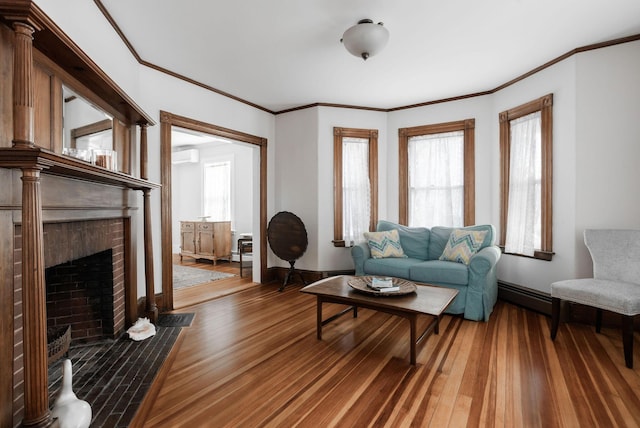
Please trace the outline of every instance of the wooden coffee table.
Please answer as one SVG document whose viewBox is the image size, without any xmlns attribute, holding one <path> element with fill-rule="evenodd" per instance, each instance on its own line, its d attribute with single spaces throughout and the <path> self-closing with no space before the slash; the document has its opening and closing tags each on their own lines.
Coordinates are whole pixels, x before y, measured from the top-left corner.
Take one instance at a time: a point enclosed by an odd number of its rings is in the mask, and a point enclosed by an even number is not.
<svg viewBox="0 0 640 428">
<path fill-rule="evenodd" d="M 439 333 L 439 321 L 443 312 L 451 303 L 458 293 L 455 289 L 418 284 L 416 293 L 399 296 L 375 296 L 362 293 L 351 288 L 348 283 L 350 276 L 337 276 L 318 281 L 300 290 L 305 293 L 316 295 L 317 299 L 317 339 L 322 340 L 322 326 L 353 310 L 353 316 L 357 318 L 357 307 L 365 308 L 406 318 L 410 324 L 410 361 L 411 365 L 416 365 L 416 347 L 430 332 Z M 322 315 L 322 303 L 335 303 L 349 306 L 349 307 L 323 320 Z M 419 315 L 427 315 L 433 318 L 419 337 L 417 335 L 417 320 Z"/>
</svg>

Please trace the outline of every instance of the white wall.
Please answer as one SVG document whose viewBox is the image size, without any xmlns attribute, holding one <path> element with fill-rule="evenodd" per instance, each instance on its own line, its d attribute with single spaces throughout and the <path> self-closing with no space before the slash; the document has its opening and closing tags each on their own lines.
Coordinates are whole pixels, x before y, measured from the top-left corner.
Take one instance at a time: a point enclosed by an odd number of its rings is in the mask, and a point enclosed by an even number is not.
<svg viewBox="0 0 640 428">
<path fill-rule="evenodd" d="M 315 271 L 353 269 L 349 248 L 338 248 L 333 246 L 333 127 L 342 127 L 372 129 L 379 129 L 379 210 L 382 219 L 386 214 L 386 139 L 386 113 L 363 110 L 323 107 L 316 107 L 277 115 L 276 120 L 278 147 L 276 154 L 277 211 L 290 211 L 299 216 L 305 224 L 309 242 L 307 251 L 296 263 L 296 267 Z M 268 260 L 278 266 L 289 266 L 286 262 L 279 260 L 274 256 Z"/>
<path fill-rule="evenodd" d="M 396 111 L 389 114 L 388 125 L 389 134 L 387 159 L 389 174 L 388 215 L 387 219 L 397 222 L 399 217 L 399 159 L 398 130 L 402 128 L 450 122 L 468 119 L 475 119 L 475 140 L 476 198 L 476 223 L 493 223 L 492 211 L 493 191 L 493 173 L 498 166 L 495 162 L 495 156 L 499 154 L 499 148 L 495 146 L 492 133 L 492 122 L 497 120 L 497 116 L 493 117 L 491 109 L 492 105 L 490 96 L 482 96 L 446 103 L 437 104 L 405 110 Z"/>
<path fill-rule="evenodd" d="M 334 208 L 333 199 L 334 193 L 333 170 L 333 127 L 368 129 L 378 129 L 378 180 L 379 184 L 378 193 L 379 197 L 378 208 L 379 218 L 386 218 L 387 206 L 387 138 L 386 113 L 373 111 L 340 108 L 318 107 L 319 118 L 317 138 L 318 179 L 318 194 L 316 195 L 318 208 L 318 225 L 317 229 L 318 237 L 317 241 L 318 249 L 317 270 L 340 270 L 353 269 L 353 263 L 350 254 L 350 248 L 343 248 L 335 247 L 332 242 L 334 235 Z"/>
<path fill-rule="evenodd" d="M 195 147 L 199 152 L 199 161 L 195 163 L 187 163 L 172 165 L 172 230 L 173 234 L 172 247 L 174 253 L 178 253 L 180 249 L 180 221 L 199 221 L 199 216 L 203 215 L 203 200 L 202 196 L 203 178 L 203 168 L 206 163 L 229 160 L 232 164 L 231 179 L 232 205 L 231 209 L 232 223 L 232 230 L 238 233 L 252 233 L 254 212 L 253 197 L 253 151 L 258 149 L 245 144 L 234 143 L 230 144 L 216 145 L 211 147 L 203 146 Z M 237 242 L 237 235 L 232 243 L 232 250 L 236 250 Z"/>
<path fill-rule="evenodd" d="M 573 278 L 575 274 L 575 192 L 575 133 L 576 127 L 575 58 L 571 57 L 493 95 L 492 132 L 493 143 L 497 148 L 499 144 L 499 128 L 498 113 L 553 92 L 553 193 L 552 197 L 553 211 L 553 250 L 555 254 L 552 261 L 544 261 L 511 255 L 503 255 L 498 266 L 498 279 L 549 293 L 551 282 L 562 279 Z M 492 216 L 494 224 L 499 227 L 499 182 L 500 176 L 496 174 L 493 185 L 496 190 L 494 194 L 494 211 Z M 499 151 L 495 151 L 494 163 L 497 174 L 499 166 Z"/>
<path fill-rule="evenodd" d="M 471 118 L 476 118 L 476 222 L 499 224 L 499 184 L 498 113 L 549 93 L 554 93 L 554 193 L 554 261 L 547 262 L 505 255 L 500 262 L 497 276 L 502 280 L 547 292 L 551 281 L 590 274 L 590 261 L 582 243 L 582 232 L 585 227 L 639 227 L 640 201 L 635 188 L 640 179 L 640 147 L 638 143 L 640 108 L 640 41 L 581 53 L 531 76 L 492 95 L 387 113 L 324 107 L 317 107 L 275 116 L 137 64 L 120 40 L 93 3 L 80 0 L 38 0 L 38 5 L 118 84 L 149 114 L 158 120 L 162 110 L 269 139 L 267 192 L 268 218 L 280 210 L 292 211 L 304 220 L 309 236 L 309 248 L 296 267 L 313 270 L 349 269 L 351 261 L 347 250 L 334 248 L 330 243 L 333 235 L 332 170 L 332 126 L 379 129 L 380 218 L 398 220 L 397 128 Z M 160 191 L 153 191 L 152 202 L 156 289 L 160 290 Z M 149 128 L 150 180 L 160 182 L 159 125 Z M 142 263 L 139 267 L 139 295 L 144 294 L 144 271 Z M 268 266 L 286 264 L 269 254 Z M 259 206 L 259 195 L 254 195 L 254 206 Z M 254 156 L 253 170 L 256 175 L 258 166 Z M 258 224 L 254 222 L 253 233 L 258 233 Z M 143 260 L 139 245 L 139 260 Z"/>
<path fill-rule="evenodd" d="M 139 65 L 133 56 L 93 1 L 79 0 L 36 0 L 35 3 L 113 80 L 133 99 L 137 100 L 139 93 L 138 80 L 137 81 Z"/>
<path fill-rule="evenodd" d="M 334 248 L 330 243 L 333 227 L 332 126 L 375 128 L 380 129 L 380 219 L 398 220 L 398 128 L 475 118 L 476 223 L 493 223 L 499 230 L 500 192 L 499 113 L 550 93 L 554 95 L 553 121 L 554 167 L 553 198 L 553 247 L 555 254 L 551 262 L 503 254 L 498 270 L 498 279 L 548 293 L 552 281 L 590 275 L 590 259 L 582 241 L 584 227 L 639 227 L 640 195 L 631 187 L 640 181 L 640 168 L 634 167 L 640 160 L 639 128 L 640 106 L 640 50 L 637 42 L 578 54 L 564 60 L 494 94 L 410 109 L 384 113 L 325 107 L 318 108 L 317 122 L 311 112 L 297 112 L 277 117 L 278 144 L 293 144 L 302 140 L 308 141 L 310 147 L 293 151 L 284 150 L 276 155 L 278 165 L 300 162 L 316 148 L 318 155 L 316 179 L 308 169 L 294 185 L 284 180 L 278 181 L 280 197 L 290 201 L 296 193 L 301 205 L 317 212 L 317 224 L 312 225 L 310 241 L 317 245 L 317 254 L 306 258 L 305 267 L 312 270 L 339 270 L 353 267 L 347 249 Z M 315 125 L 317 129 L 317 140 L 308 140 Z"/>
<path fill-rule="evenodd" d="M 152 69 L 141 66 L 139 72 L 140 91 L 142 95 L 139 101 L 149 114 L 158 118 L 161 110 L 207 123 L 261 137 L 267 138 L 267 206 L 272 207 L 274 203 L 274 187 L 275 131 L 275 117 L 270 114 L 169 76 Z M 149 150 L 150 180 L 160 182 L 160 126 L 155 126 L 148 129 Z M 160 235 L 160 195 L 157 191 L 152 206 L 154 233 L 154 248 L 155 266 L 161 267 L 160 256 L 161 252 L 159 239 Z M 259 216 L 256 215 L 250 230 L 258 237 L 260 232 Z M 255 208 L 260 206 L 259 190 L 252 194 L 253 199 L 251 203 Z M 259 246 L 254 246 L 254 266 L 259 265 L 260 257 Z M 260 176 L 258 162 L 253 162 L 252 167 L 252 175 L 254 179 Z M 259 269 L 254 269 L 254 280 L 259 281 Z M 162 283 L 156 273 L 156 284 Z"/>
<path fill-rule="evenodd" d="M 640 228 L 640 192 L 637 188 L 640 181 L 640 41 L 588 52 L 577 55 L 576 104 L 577 127 L 576 132 L 576 167 L 575 192 L 576 198 L 575 239 L 577 262 L 576 274 L 581 277 L 591 275 L 591 262 L 583 243 L 582 232 L 585 228 Z"/>
<path fill-rule="evenodd" d="M 318 265 L 318 218 L 320 214 L 318 205 L 317 196 L 319 192 L 317 178 L 319 169 L 325 167 L 317 162 L 317 139 L 318 115 L 317 108 L 310 108 L 276 116 L 276 138 L 278 142 L 275 154 L 276 161 L 275 174 L 276 193 L 275 198 L 275 210 L 268 215 L 269 219 L 278 212 L 283 211 L 291 212 L 300 218 L 304 224 L 307 231 L 308 245 L 306 252 L 296 263 L 296 267 L 302 269 L 316 270 Z M 269 256 L 268 261 L 270 266 L 290 266 L 287 262 L 281 260 L 274 255 L 269 248 Z"/>
</svg>

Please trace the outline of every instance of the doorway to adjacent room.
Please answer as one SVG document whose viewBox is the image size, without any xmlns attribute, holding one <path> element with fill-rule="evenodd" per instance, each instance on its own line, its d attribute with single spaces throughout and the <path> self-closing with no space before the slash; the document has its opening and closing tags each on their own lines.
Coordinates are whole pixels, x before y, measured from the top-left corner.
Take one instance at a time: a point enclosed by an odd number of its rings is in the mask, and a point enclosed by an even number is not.
<svg viewBox="0 0 640 428">
<path fill-rule="evenodd" d="M 161 308 L 165 311 L 194 304 L 246 288 L 260 281 L 266 268 L 265 260 L 260 258 L 266 214 L 266 139 L 250 135 L 162 112 L 161 116 L 162 214 L 162 233 L 163 287 Z M 243 254 L 243 268 L 241 272 L 237 241 L 246 242 L 248 236 L 256 240 L 250 254 Z"/>
</svg>

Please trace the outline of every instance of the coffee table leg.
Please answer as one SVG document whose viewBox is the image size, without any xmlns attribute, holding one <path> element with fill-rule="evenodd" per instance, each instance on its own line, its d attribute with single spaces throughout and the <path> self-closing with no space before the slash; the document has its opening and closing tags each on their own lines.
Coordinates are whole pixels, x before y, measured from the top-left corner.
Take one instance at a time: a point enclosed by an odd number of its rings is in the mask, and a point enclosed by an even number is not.
<svg viewBox="0 0 640 428">
<path fill-rule="evenodd" d="M 417 318 L 414 314 L 414 316 L 409 317 L 410 327 L 410 364 L 415 366 L 416 362 L 416 357 L 417 325 Z"/>
<path fill-rule="evenodd" d="M 318 295 L 317 302 L 317 339 L 320 340 L 322 339 L 322 302 L 323 304 L 322 300 Z"/>
</svg>

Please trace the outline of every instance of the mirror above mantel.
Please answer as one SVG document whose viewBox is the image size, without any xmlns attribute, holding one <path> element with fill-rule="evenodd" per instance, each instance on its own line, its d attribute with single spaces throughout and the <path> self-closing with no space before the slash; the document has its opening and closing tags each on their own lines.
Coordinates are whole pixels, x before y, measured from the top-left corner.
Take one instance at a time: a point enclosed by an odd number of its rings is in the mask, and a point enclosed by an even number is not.
<svg viewBox="0 0 640 428">
<path fill-rule="evenodd" d="M 63 84 L 62 88 L 63 146 L 62 153 L 112 170 L 118 170 L 117 153 L 114 148 L 113 128 L 114 122 L 113 117 L 79 95 L 67 86 Z"/>
</svg>

